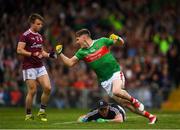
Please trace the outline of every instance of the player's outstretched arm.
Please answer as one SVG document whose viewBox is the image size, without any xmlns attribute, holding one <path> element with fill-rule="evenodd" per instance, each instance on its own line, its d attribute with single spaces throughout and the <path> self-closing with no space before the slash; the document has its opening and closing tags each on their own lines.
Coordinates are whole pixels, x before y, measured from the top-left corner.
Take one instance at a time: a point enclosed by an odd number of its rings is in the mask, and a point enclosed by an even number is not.
<svg viewBox="0 0 180 130">
<path fill-rule="evenodd" d="M 87 122 L 86 118 L 85 120 L 86 115 L 81 115 L 77 120 L 77 122 L 82 122 L 80 123 L 84 122 Z"/>
<path fill-rule="evenodd" d="M 63 46 L 61 45 L 57 45 L 56 48 L 56 54 L 59 55 L 64 64 L 70 67 L 74 65 L 79 61 L 77 57 L 75 56 L 74 56 L 71 58 L 69 58 L 62 53 Z"/>
<path fill-rule="evenodd" d="M 113 40 L 115 44 L 116 43 L 122 45 L 124 44 L 124 40 L 119 36 L 114 34 L 111 34 L 109 38 Z"/>
<path fill-rule="evenodd" d="M 64 64 L 70 67 L 73 66 L 79 61 L 77 57 L 75 56 L 74 56 L 71 58 L 69 58 L 62 53 L 61 52 L 60 57 Z"/>
<path fill-rule="evenodd" d="M 43 57 L 47 58 L 51 58 L 56 59 L 57 58 L 57 54 L 53 51 L 52 51 L 49 53 L 44 50 L 42 50 L 42 53 Z"/>
<path fill-rule="evenodd" d="M 121 114 L 117 114 L 114 118 L 115 119 L 106 119 L 100 118 L 96 120 L 96 121 L 100 123 L 107 122 L 113 122 L 122 123 L 123 122 L 123 118 Z"/>
</svg>

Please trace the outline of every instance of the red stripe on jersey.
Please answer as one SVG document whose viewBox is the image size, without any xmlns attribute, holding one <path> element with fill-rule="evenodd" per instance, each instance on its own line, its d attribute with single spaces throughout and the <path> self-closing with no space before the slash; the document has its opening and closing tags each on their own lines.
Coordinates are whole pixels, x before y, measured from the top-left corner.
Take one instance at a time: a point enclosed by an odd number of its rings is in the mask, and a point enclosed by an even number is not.
<svg viewBox="0 0 180 130">
<path fill-rule="evenodd" d="M 91 54 L 87 55 L 84 59 L 86 62 L 91 62 L 96 60 L 100 58 L 106 54 L 109 53 L 109 49 L 105 46 L 103 46 L 103 47 Z"/>
</svg>

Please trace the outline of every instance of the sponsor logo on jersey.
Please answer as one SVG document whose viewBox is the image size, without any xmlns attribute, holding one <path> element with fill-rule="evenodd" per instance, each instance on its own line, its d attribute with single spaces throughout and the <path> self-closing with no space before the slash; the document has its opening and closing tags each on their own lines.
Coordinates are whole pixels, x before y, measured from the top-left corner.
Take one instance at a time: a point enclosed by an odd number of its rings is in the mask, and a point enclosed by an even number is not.
<svg viewBox="0 0 180 130">
<path fill-rule="evenodd" d="M 42 48 L 42 44 L 38 44 L 35 42 L 34 42 L 31 47 L 32 48 Z"/>
<path fill-rule="evenodd" d="M 92 62 L 100 58 L 106 54 L 109 53 L 109 49 L 105 46 L 103 46 L 103 47 L 91 54 L 88 55 L 83 59 L 87 62 Z M 95 50 L 95 49 L 94 48 L 94 50 Z M 90 50 L 90 52 L 91 52 L 91 51 Z"/>
<path fill-rule="evenodd" d="M 31 37 L 31 40 L 35 40 L 35 38 L 33 37 Z"/>
</svg>

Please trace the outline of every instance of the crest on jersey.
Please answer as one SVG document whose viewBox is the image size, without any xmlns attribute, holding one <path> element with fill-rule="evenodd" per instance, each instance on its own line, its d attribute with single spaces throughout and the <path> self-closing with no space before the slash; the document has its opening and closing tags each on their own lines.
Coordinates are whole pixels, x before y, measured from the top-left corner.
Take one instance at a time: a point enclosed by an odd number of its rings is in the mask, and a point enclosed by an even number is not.
<svg viewBox="0 0 180 130">
<path fill-rule="evenodd" d="M 90 52 L 92 53 L 96 51 L 95 49 L 91 49 Z"/>
<path fill-rule="evenodd" d="M 97 43 L 96 46 L 97 49 L 99 47 Z"/>
</svg>

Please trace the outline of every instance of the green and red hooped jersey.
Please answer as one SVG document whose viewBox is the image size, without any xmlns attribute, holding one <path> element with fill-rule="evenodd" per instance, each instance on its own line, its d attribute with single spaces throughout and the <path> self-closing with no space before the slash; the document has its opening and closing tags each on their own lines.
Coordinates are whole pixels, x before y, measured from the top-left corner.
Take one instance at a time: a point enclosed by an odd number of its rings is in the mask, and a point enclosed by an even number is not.
<svg viewBox="0 0 180 130">
<path fill-rule="evenodd" d="M 99 38 L 101 39 L 93 40 L 92 46 L 88 48 L 81 48 L 77 51 L 75 55 L 79 60 L 83 60 L 87 63 L 89 64 L 90 68 L 94 70 L 97 75 L 99 81 L 101 82 L 107 80 L 112 76 L 114 72 L 120 71 L 120 67 L 114 56 L 112 54 L 109 49 L 109 46 L 113 44 L 114 43 L 113 40 L 106 38 Z"/>
</svg>

